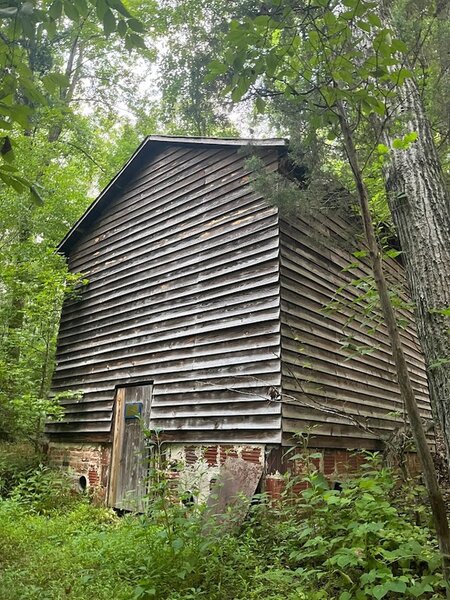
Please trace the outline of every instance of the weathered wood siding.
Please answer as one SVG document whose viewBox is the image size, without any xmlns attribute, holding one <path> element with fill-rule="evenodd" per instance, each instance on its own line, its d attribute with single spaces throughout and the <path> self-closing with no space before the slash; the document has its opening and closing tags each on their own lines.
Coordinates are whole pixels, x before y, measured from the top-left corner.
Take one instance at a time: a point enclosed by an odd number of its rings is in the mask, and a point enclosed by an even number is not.
<svg viewBox="0 0 450 600">
<path fill-rule="evenodd" d="M 282 344 L 283 432 L 284 442 L 288 444 L 292 433 L 303 432 L 312 426 L 311 443 L 320 446 L 349 447 L 374 447 L 377 438 L 386 437 L 403 419 L 403 411 L 385 326 L 381 322 L 375 325 L 364 312 L 364 304 L 354 301 L 364 293 L 364 280 L 371 272 L 365 258 L 356 259 L 351 253 L 361 248 L 356 230 L 337 217 L 307 214 L 304 219 L 280 219 L 281 254 Z M 408 324 L 402 333 L 411 375 L 423 415 L 430 416 L 425 370 L 410 311 L 402 309 L 401 314 Z M 391 258 L 386 264 L 387 274 L 392 285 L 402 289 L 401 296 L 406 301 L 402 268 Z M 334 311 L 324 311 L 324 307 L 334 300 L 340 302 Z M 359 289 L 349 283 L 353 280 L 361 280 Z M 351 270 L 346 270 L 350 263 L 361 263 Z M 357 348 L 364 353 L 351 356 Z M 342 348 L 345 343 L 351 343 L 351 348 Z"/>
<path fill-rule="evenodd" d="M 208 442 L 234 441 L 275 442 L 281 440 L 281 406 L 268 400 L 270 387 L 281 385 L 280 347 L 279 241 L 277 213 L 253 193 L 245 176 L 245 159 L 236 147 L 154 143 L 122 190 L 111 199 L 69 251 L 69 270 L 84 273 L 90 281 L 78 300 L 67 302 L 63 309 L 53 390 L 57 391 L 82 390 L 81 401 L 65 400 L 65 420 L 47 426 L 50 436 L 109 439 L 115 386 L 126 383 L 154 382 L 151 427 L 163 429 L 174 440 Z M 269 169 L 277 169 L 277 149 L 260 150 Z"/>
</svg>

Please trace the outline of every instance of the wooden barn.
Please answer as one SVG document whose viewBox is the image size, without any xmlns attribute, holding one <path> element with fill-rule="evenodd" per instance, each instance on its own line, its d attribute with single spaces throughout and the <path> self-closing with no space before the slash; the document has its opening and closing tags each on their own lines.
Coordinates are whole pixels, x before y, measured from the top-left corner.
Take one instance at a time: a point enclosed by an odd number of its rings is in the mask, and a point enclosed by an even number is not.
<svg viewBox="0 0 450 600">
<path fill-rule="evenodd" d="M 123 506 L 126 493 L 138 489 L 146 470 L 140 457 L 148 452 L 141 429 L 159 430 L 168 454 L 191 468 L 203 464 L 211 479 L 230 454 L 261 465 L 267 482 L 283 469 L 282 449 L 295 443 L 293 435 L 310 430 L 310 446 L 324 450 L 320 465 L 328 476 L 336 474 L 348 448 L 374 448 L 403 422 L 404 416 L 384 323 L 373 324 L 366 309 L 372 298 L 366 282 L 371 270 L 352 253 L 362 249 L 354 226 L 335 215 L 317 213 L 285 218 L 253 189 L 246 162 L 249 151 L 258 155 L 269 172 L 278 171 L 287 153 L 287 143 L 281 139 L 257 140 L 149 136 L 59 245 L 72 272 L 82 272 L 89 281 L 78 297 L 64 303 L 53 384 L 54 392 L 75 392 L 64 400 L 65 419 L 48 424 L 49 452 L 54 463 L 71 466 L 81 484 L 107 491 L 110 505 Z M 411 314 L 402 307 L 403 338 L 417 397 L 424 416 L 430 416 L 426 376 Z M 402 267 L 393 259 L 386 260 L 388 278 L 405 301 Z M 366 293 L 366 301 L 356 301 Z"/>
</svg>

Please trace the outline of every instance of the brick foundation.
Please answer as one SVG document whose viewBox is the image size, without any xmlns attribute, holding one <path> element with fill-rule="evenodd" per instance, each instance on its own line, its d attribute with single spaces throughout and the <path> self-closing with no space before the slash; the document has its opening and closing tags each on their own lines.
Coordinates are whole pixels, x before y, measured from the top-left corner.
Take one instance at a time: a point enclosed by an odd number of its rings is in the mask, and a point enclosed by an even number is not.
<svg viewBox="0 0 450 600">
<path fill-rule="evenodd" d="M 306 473 L 309 465 L 323 473 L 332 484 L 342 481 L 356 472 L 365 461 L 364 455 L 341 449 L 309 449 L 310 458 L 289 459 L 300 452 L 287 452 L 289 448 L 275 447 L 267 447 L 263 445 L 188 445 L 171 443 L 164 446 L 165 459 L 168 466 L 168 477 L 172 480 L 174 492 L 191 492 L 199 503 L 207 499 L 212 485 L 219 475 L 220 467 L 228 457 L 238 457 L 250 463 L 260 463 L 264 469 L 261 491 L 265 491 L 274 501 L 281 498 L 285 485 L 285 473 L 300 475 Z M 108 483 L 111 449 L 109 445 L 100 445 L 50 442 L 48 452 L 50 465 L 66 468 L 73 474 L 75 488 L 79 490 L 81 477 L 92 495 L 100 502 L 105 502 Z M 420 472 L 416 455 L 411 453 L 407 457 L 407 468 L 413 474 Z M 308 486 L 303 481 L 293 486 L 293 493 L 299 493 Z"/>
<path fill-rule="evenodd" d="M 171 444 L 165 447 L 166 458 L 170 471 L 169 477 L 173 480 L 174 488 L 178 487 L 179 492 L 192 494 L 196 501 L 200 503 L 207 499 L 212 485 L 219 475 L 220 467 L 225 461 L 227 457 L 239 458 L 251 463 L 258 463 L 264 466 L 265 462 L 265 450 L 264 445 L 216 445 L 210 446 Z"/>
<path fill-rule="evenodd" d="M 98 445 L 71 443 L 66 443 L 50 442 L 48 448 L 48 458 L 50 466 L 65 468 L 73 475 L 75 489 L 82 490 L 84 486 L 98 502 L 104 502 L 106 497 L 106 492 L 108 481 L 110 458 L 110 447 L 105 445 Z"/>
</svg>

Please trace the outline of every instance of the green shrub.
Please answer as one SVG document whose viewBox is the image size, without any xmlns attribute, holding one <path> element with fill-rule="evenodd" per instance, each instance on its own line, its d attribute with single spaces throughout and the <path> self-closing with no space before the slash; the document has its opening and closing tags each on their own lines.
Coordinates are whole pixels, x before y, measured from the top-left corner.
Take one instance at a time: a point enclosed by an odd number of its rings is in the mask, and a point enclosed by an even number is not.
<svg viewBox="0 0 450 600">
<path fill-rule="evenodd" d="M 391 471 L 369 463 L 365 465 L 360 475 L 342 482 L 340 490 L 333 490 L 323 475 L 315 471 L 301 478 L 309 486 L 296 501 L 286 493 L 285 505 L 263 516 L 264 526 L 259 525 L 256 533 L 269 558 L 271 553 L 274 561 L 295 573 L 299 581 L 310 586 L 315 582 L 315 587 L 320 590 L 319 598 L 336 598 L 340 600 L 357 600 L 406 597 L 442 598 L 443 580 L 440 572 L 441 560 L 433 533 L 427 524 L 420 526 L 411 521 L 412 511 L 404 503 L 415 499 L 415 516 L 422 514 L 427 510 L 417 502 L 423 489 L 413 490 L 410 482 L 402 487 Z M 298 483 L 297 477 L 292 483 Z"/>
<path fill-rule="evenodd" d="M 27 511 L 45 514 L 55 510 L 64 510 L 78 500 L 74 490 L 72 478 L 67 472 L 51 468 L 43 464 L 44 457 L 38 454 L 29 445 L 17 444 L 3 444 L 0 448 L 0 498 L 9 498 L 23 506 Z"/>
<path fill-rule="evenodd" d="M 25 477 L 31 474 L 40 464 L 41 458 L 30 445 L 16 443 L 12 444 L 2 443 L 0 446 L 0 498 L 7 498 L 15 486 Z"/>
<path fill-rule="evenodd" d="M 303 478 L 310 486 L 299 495 L 292 494 L 292 487 L 298 480 L 289 481 L 283 504 L 270 505 L 264 495 L 253 505 L 244 524 L 234 521 L 233 512 L 220 526 L 206 519 L 203 507 L 178 505 L 161 484 L 159 498 L 154 498 L 148 515 L 118 517 L 109 509 L 92 507 L 86 500 L 64 501 L 64 487 L 43 468 L 32 478 L 17 484 L 9 499 L 0 503 L 0 600 L 93 600 L 309 600 L 436 599 L 444 597 L 439 556 L 433 534 L 426 522 L 429 510 L 420 504 L 421 491 L 410 484 L 403 488 L 390 471 L 375 467 L 372 460 L 357 477 L 342 482 L 342 491 L 333 490 L 320 474 L 312 470 Z M 51 499 L 41 490 L 52 488 Z M 54 486 L 48 484 L 51 477 L 55 479 Z M 414 511 L 407 505 L 415 502 Z"/>
</svg>

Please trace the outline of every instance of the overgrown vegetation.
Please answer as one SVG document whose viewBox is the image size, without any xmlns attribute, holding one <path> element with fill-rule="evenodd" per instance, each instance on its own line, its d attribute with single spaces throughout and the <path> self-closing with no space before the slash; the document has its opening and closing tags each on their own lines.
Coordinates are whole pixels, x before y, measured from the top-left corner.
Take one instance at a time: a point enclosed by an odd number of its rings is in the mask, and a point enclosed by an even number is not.
<svg viewBox="0 0 450 600">
<path fill-rule="evenodd" d="M 80 599 L 249 600 L 345 600 L 413 598 L 436 599 L 444 597 L 439 553 L 428 524 L 429 512 L 423 501 L 423 488 L 412 481 L 402 482 L 390 471 L 380 467 L 378 457 L 368 455 L 368 461 L 357 476 L 342 483 L 342 490 L 336 490 L 317 472 L 310 469 L 309 474 L 288 480 L 283 503 L 271 505 L 263 495 L 252 506 L 244 524 L 233 522 L 233 512 L 229 516 L 229 526 L 219 528 L 206 521 L 203 508 L 167 501 L 167 495 L 153 498 L 148 515 L 119 517 L 108 509 L 91 506 L 88 498 L 73 495 L 68 477 L 42 466 L 16 473 L 3 488 L 0 504 L 0 545 L 1 549 L 0 598 L 6 600 L 75 598 Z M 310 486 L 300 494 L 294 494 L 291 489 L 302 480 Z M 0 468 L 3 482 L 9 467 L 4 457 Z"/>
</svg>

